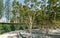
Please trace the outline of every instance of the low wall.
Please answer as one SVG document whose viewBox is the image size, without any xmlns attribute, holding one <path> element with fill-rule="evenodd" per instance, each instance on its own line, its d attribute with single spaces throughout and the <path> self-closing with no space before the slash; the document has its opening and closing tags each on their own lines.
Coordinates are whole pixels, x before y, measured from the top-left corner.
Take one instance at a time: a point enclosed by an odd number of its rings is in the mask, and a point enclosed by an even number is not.
<svg viewBox="0 0 60 38">
<path fill-rule="evenodd" d="M 31 30 L 26 30 L 15 31 L 7 33 L 0 35 L 0 38 L 20 38 L 24 37 L 29 38 L 60 38 L 60 35 L 53 33 L 50 34 L 50 33 L 45 34 L 47 33 L 43 30 L 39 29 L 34 29 L 30 32 L 32 33 L 28 32 Z"/>
</svg>

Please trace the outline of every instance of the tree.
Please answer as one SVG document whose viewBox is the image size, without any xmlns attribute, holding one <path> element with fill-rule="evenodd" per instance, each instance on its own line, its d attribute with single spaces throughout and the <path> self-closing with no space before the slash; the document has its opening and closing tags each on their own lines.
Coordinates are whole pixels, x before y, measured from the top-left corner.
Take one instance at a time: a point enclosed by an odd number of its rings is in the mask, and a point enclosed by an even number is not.
<svg viewBox="0 0 60 38">
<path fill-rule="evenodd" d="M 0 0 L 0 19 L 3 15 L 3 11 L 4 7 L 3 4 L 3 0 Z"/>
<path fill-rule="evenodd" d="M 13 12 L 12 10 L 14 21 L 16 23 L 20 22 L 19 21 L 18 16 L 19 18 L 20 13 L 19 15 L 19 3 L 15 0 L 14 0 L 12 5 L 13 7 Z"/>
<path fill-rule="evenodd" d="M 56 11 L 57 7 L 57 1 L 59 0 L 55 0 L 51 1 L 53 0 L 48 0 L 48 4 L 49 4 L 47 7 L 47 9 L 49 13 L 49 21 L 51 22 L 52 26 L 54 25 L 55 27 L 57 20 L 56 22 L 56 17 L 58 12 Z"/>
<path fill-rule="evenodd" d="M 5 16 L 7 19 L 8 20 L 12 19 L 11 18 L 11 5 L 10 0 L 6 0 L 5 5 Z M 7 11 L 7 9 L 8 9 L 8 10 Z"/>
</svg>

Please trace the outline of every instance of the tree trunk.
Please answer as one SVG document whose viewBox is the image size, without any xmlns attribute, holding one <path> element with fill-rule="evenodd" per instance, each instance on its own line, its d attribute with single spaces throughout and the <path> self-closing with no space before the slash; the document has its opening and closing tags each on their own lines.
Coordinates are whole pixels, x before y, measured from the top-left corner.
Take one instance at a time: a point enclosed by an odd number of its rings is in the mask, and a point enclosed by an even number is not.
<svg viewBox="0 0 60 38">
<path fill-rule="evenodd" d="M 30 29 L 29 27 L 30 31 L 30 35 L 31 34 L 32 28 L 32 22 L 33 24 L 32 20 L 32 16 L 29 15 L 29 25 Z"/>
</svg>

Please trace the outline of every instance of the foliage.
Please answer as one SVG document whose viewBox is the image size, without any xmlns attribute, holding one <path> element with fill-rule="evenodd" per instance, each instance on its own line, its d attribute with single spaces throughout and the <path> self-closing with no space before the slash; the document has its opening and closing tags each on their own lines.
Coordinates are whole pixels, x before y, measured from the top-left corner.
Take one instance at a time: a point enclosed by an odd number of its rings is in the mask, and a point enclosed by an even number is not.
<svg viewBox="0 0 60 38">
<path fill-rule="evenodd" d="M 4 32 L 10 32 L 10 31 L 21 30 L 21 29 L 32 29 L 32 28 L 35 29 L 35 28 L 41 28 L 41 27 L 55 27 L 55 26 L 58 26 L 59 27 L 60 24 L 60 4 L 59 4 L 60 3 L 59 0 L 48 0 L 48 1 L 47 0 L 41 0 L 40 2 L 39 0 L 24 0 L 24 5 L 18 1 L 20 1 L 14 0 L 11 2 L 12 3 L 12 6 L 10 7 L 10 0 L 6 0 L 5 9 L 6 11 L 5 12 L 6 12 L 6 17 L 7 19 L 10 20 L 10 23 L 23 23 L 21 26 L 20 24 L 17 24 L 18 25 L 10 24 L 10 25 L 9 24 L 4 24 L 4 25 L 3 24 L 0 24 L 0 29 L 1 30 L 0 33 L 4 33 Z M 2 3 L 3 1 L 1 0 L 0 2 L 1 2 L 0 4 L 0 7 L 1 9 L 0 9 L 0 15 L 3 15 L 1 14 L 3 10 L 3 9 L 2 9 L 4 6 L 3 6 L 3 3 Z M 8 9 L 7 11 L 6 9 Z M 10 18 L 10 16 L 12 17 Z M 46 2 L 47 1 L 47 2 Z M 11 8 L 11 9 L 10 8 Z M 4 13 L 4 12 L 3 12 Z M 11 14 L 10 14 L 11 13 Z"/>
<path fill-rule="evenodd" d="M 0 0 L 0 20 L 3 15 L 3 11 L 4 7 L 3 4 L 3 0 Z"/>
</svg>

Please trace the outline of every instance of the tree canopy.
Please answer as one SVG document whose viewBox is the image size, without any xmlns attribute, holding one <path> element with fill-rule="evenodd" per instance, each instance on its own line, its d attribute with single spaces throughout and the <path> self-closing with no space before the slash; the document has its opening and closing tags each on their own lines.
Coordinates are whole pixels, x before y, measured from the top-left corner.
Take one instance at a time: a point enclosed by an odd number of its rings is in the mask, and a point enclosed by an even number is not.
<svg viewBox="0 0 60 38">
<path fill-rule="evenodd" d="M 42 27 L 47 28 L 45 27 L 49 28 L 54 27 L 52 28 L 59 27 L 60 29 L 60 0 L 24 0 L 23 3 L 25 4 L 23 4 L 19 1 L 23 1 L 21 0 L 15 0 L 11 1 L 13 0 L 9 0 L 3 1 L 5 0 L 0 0 L 0 19 L 4 17 L 4 14 L 6 19 L 7 19 L 6 23 L 21 23 L 17 25 L 13 24 L 0 24 L 0 31 L 1 29 L 0 33 L 2 33 L 12 31 L 23 29 L 37 29 L 35 28 L 39 29 L 37 28 L 44 28 Z M 3 23 L 5 23 L 4 21 Z M 5 3 L 4 4 L 4 2 L 5 2 Z M 22 23 L 24 24 L 21 24 Z M 24 25 L 24 26 L 23 27 L 23 25 Z"/>
</svg>

